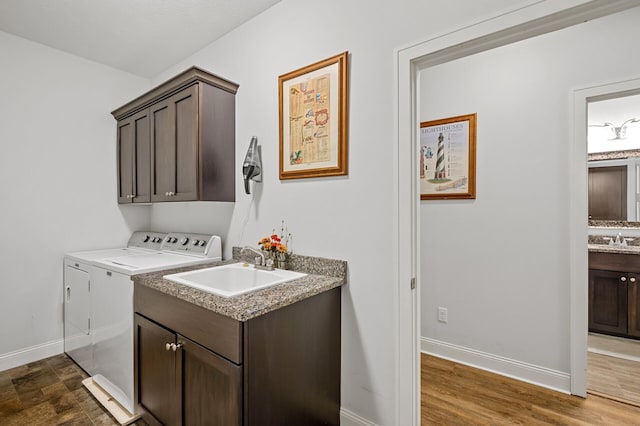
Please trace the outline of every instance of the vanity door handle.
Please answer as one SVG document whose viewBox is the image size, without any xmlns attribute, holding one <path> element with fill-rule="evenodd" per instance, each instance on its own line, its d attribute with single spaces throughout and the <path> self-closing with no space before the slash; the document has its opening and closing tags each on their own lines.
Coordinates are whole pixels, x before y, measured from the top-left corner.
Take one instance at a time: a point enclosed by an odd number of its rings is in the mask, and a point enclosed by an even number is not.
<svg viewBox="0 0 640 426">
<path fill-rule="evenodd" d="M 173 343 L 166 343 L 165 348 L 167 351 L 171 350 L 175 352 L 178 351 L 176 350 L 183 347 L 182 343 L 175 344 Z"/>
<path fill-rule="evenodd" d="M 628 280 L 632 283 L 635 283 L 636 282 L 636 278 L 634 277 L 632 277 Z"/>
<path fill-rule="evenodd" d="M 620 281 L 624 283 L 625 281 L 626 283 L 627 278 L 625 276 L 621 276 L 623 277 L 620 277 Z"/>
</svg>

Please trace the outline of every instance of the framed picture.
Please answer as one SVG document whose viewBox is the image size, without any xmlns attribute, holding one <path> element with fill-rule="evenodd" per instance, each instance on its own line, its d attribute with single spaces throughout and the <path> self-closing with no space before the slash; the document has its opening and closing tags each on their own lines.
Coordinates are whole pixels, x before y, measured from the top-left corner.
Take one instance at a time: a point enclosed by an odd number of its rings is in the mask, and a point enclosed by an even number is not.
<svg viewBox="0 0 640 426">
<path fill-rule="evenodd" d="M 346 175 L 348 166 L 347 153 L 348 84 L 347 80 L 348 60 L 348 51 L 335 56 L 280 76 L 279 81 L 279 122 L 280 144 L 279 173 L 280 179 L 290 179 Z"/>
<path fill-rule="evenodd" d="M 425 122 L 421 122 L 418 154 L 419 156 L 420 192 L 422 200 L 462 199 L 476 199 L 475 177 L 476 171 L 476 113 Z"/>
</svg>

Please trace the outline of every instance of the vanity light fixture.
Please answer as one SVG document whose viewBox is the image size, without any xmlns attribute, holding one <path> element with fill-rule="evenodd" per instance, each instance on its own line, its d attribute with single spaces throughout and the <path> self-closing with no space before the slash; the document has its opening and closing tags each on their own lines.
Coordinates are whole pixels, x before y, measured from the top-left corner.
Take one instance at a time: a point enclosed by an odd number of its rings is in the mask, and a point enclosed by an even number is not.
<svg viewBox="0 0 640 426">
<path fill-rule="evenodd" d="M 592 127 L 609 127 L 613 133 L 614 133 L 615 137 L 609 140 L 618 140 L 625 139 L 626 130 L 628 125 L 632 123 L 640 122 L 640 118 L 632 118 L 625 121 L 622 125 L 618 127 L 613 124 L 609 122 L 605 122 L 604 124 L 591 124 L 587 126 Z"/>
</svg>

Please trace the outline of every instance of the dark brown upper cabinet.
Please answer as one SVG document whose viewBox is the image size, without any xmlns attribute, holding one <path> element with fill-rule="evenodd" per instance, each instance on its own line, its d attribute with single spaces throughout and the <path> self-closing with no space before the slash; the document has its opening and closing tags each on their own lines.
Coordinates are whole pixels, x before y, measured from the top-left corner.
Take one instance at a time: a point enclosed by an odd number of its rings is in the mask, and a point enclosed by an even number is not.
<svg viewBox="0 0 640 426">
<path fill-rule="evenodd" d="M 118 203 L 181 201 L 235 201 L 235 94 L 239 86 L 196 67 L 193 67 L 112 112 L 118 123 Z"/>
<path fill-rule="evenodd" d="M 118 203 L 150 203 L 150 155 L 149 114 L 147 109 L 117 122 L 118 124 L 117 148 L 118 168 Z"/>
</svg>

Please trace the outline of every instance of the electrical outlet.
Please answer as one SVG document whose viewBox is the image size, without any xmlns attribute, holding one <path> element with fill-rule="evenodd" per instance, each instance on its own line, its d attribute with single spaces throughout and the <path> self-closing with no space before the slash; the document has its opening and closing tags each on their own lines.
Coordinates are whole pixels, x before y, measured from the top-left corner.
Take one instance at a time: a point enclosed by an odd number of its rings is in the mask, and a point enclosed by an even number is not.
<svg viewBox="0 0 640 426">
<path fill-rule="evenodd" d="M 440 322 L 447 323 L 448 321 L 448 312 L 447 308 L 442 307 L 438 307 L 438 321 Z"/>
</svg>

